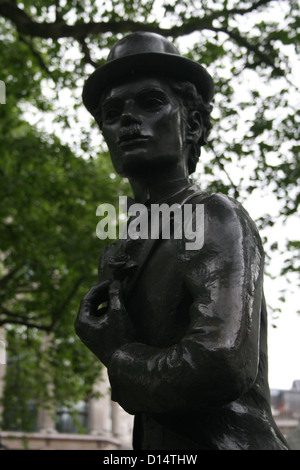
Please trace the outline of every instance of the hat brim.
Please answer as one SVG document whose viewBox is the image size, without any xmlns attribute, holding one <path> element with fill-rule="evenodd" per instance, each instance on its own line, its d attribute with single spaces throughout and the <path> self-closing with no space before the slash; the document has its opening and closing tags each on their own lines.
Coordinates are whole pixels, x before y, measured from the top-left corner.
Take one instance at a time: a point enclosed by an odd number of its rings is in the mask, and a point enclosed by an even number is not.
<svg viewBox="0 0 300 470">
<path fill-rule="evenodd" d="M 94 71 L 86 81 L 83 90 L 82 98 L 85 106 L 92 115 L 94 115 L 104 91 L 110 86 L 112 86 L 120 80 L 129 76 L 144 73 L 150 76 L 155 75 L 182 80 L 186 80 L 192 82 L 202 96 L 205 102 L 210 102 L 214 94 L 214 87 L 212 78 L 205 68 L 196 62 L 187 58 L 174 54 L 150 52 L 130 55 L 119 58 L 107 63 Z"/>
</svg>

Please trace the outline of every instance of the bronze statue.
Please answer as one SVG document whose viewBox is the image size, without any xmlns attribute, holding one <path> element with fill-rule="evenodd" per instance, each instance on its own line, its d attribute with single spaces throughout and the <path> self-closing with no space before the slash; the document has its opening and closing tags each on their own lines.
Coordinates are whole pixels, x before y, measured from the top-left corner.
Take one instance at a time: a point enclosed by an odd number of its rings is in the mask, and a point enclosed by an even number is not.
<svg viewBox="0 0 300 470">
<path fill-rule="evenodd" d="M 83 94 L 84 104 L 98 122 L 109 148 L 115 170 L 128 178 L 136 201 L 147 206 L 164 203 L 185 208 L 189 203 L 195 209 L 201 204 L 204 208 L 204 243 L 199 249 L 187 249 L 185 237 L 176 238 L 173 231 L 169 238 L 125 239 L 115 241 L 106 248 L 100 260 L 99 281 L 83 299 L 76 322 L 76 331 L 81 339 L 108 369 L 113 399 L 135 417 L 133 449 L 176 450 L 284 450 L 288 447 L 273 419 L 270 408 L 267 356 L 267 316 L 263 290 L 263 249 L 257 229 L 248 214 L 238 202 L 221 194 L 206 194 L 190 182 L 189 175 L 194 172 L 201 146 L 205 144 L 211 126 L 210 115 L 214 89 L 212 79 L 203 66 L 180 55 L 176 48 L 163 37 L 150 33 L 135 33 L 125 37 L 114 46 L 105 65 L 96 70 L 85 83 Z M 106 301 L 107 305 L 99 310 L 99 305 Z"/>
</svg>

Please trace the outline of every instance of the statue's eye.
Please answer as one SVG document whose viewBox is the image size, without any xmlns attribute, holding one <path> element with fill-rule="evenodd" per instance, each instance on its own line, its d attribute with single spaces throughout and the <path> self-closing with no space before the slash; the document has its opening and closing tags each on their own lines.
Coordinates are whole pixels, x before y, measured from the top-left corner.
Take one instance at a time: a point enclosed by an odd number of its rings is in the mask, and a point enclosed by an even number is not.
<svg viewBox="0 0 300 470">
<path fill-rule="evenodd" d="M 116 119 L 120 116 L 121 112 L 120 108 L 118 107 L 110 107 L 105 109 L 104 108 L 103 119 L 103 120 L 108 122 L 112 121 Z"/>
<path fill-rule="evenodd" d="M 139 98 L 140 102 L 140 105 L 145 109 L 149 111 L 156 111 L 160 109 L 160 108 L 164 106 L 167 100 L 160 92 L 156 92 L 156 89 L 155 91 L 147 92 L 142 93 Z"/>
<path fill-rule="evenodd" d="M 105 122 L 110 122 L 115 120 L 119 118 L 122 113 L 123 105 L 122 101 L 116 98 L 109 98 L 102 103 L 101 111 L 102 115 L 102 121 Z"/>
<path fill-rule="evenodd" d="M 164 102 L 161 100 L 157 98 L 151 97 L 148 98 L 143 100 L 144 107 L 147 109 L 155 109 L 159 108 L 164 105 Z"/>
</svg>

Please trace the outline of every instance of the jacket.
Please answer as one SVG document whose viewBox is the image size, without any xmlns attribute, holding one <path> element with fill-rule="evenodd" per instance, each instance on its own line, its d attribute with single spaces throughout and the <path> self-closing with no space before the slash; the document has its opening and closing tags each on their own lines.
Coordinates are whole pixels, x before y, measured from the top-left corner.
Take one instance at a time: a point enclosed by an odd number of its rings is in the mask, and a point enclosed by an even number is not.
<svg viewBox="0 0 300 470">
<path fill-rule="evenodd" d="M 133 277 L 124 280 L 124 302 L 136 332 L 136 339 L 116 351 L 107 367 L 113 398 L 129 413 L 135 415 L 133 446 L 134 450 L 284 450 L 288 448 L 272 417 L 268 381 L 267 336 L 267 311 L 263 291 L 264 252 L 256 226 L 242 206 L 234 200 L 224 195 L 202 193 L 193 185 L 167 202 L 185 204 L 204 204 L 204 223 L 200 228 L 204 234 L 204 244 L 199 250 L 187 249 L 186 238 L 178 239 L 172 236 L 168 239 L 116 241 L 106 249 L 100 261 L 99 280 L 110 278 L 111 274 L 108 260 L 123 250 L 138 267 Z"/>
</svg>

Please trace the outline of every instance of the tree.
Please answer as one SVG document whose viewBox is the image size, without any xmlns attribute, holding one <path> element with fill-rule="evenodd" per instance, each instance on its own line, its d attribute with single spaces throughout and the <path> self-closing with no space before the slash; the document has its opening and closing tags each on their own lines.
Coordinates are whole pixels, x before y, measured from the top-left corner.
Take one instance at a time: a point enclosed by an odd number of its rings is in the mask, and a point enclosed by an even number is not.
<svg viewBox="0 0 300 470">
<path fill-rule="evenodd" d="M 97 278 L 97 260 L 105 243 L 96 238 L 96 207 L 102 202 L 116 203 L 116 196 L 113 189 L 113 181 L 109 176 L 111 169 L 108 156 L 103 153 L 102 160 L 77 158 L 67 145 L 62 144 L 56 136 L 39 132 L 20 119 L 14 107 L 9 104 L 1 109 L 2 134 L 0 139 L 1 157 L 1 181 L 0 190 L 2 203 L 0 211 L 1 233 L 0 325 L 6 325 L 9 361 L 15 367 L 8 367 L 6 386 L 6 425 L 13 418 L 26 427 L 31 414 L 25 404 L 31 402 L 41 405 L 51 401 L 63 403 L 91 395 L 93 382 L 100 376 L 101 368 L 75 337 L 74 323 L 80 300 Z M 21 407 L 19 414 L 12 414 L 11 410 L 16 410 L 16 404 Z M 50 382 L 55 386 L 49 388 Z"/>
<path fill-rule="evenodd" d="M 6 326 L 9 364 L 15 366 L 7 368 L 5 396 L 5 425 L 27 429 L 32 427 L 29 402 L 37 406 L 66 403 L 93 395 L 93 382 L 101 376 L 101 367 L 76 337 L 74 331 L 74 323 L 80 301 L 91 285 L 97 282 L 97 261 L 106 242 L 96 238 L 96 207 L 103 202 L 117 203 L 117 194 L 114 189 L 117 178 L 113 173 L 108 154 L 102 151 L 100 159 L 93 154 L 87 158 L 78 157 L 69 145 L 62 143 L 55 133 L 42 130 L 26 121 L 26 112 L 20 108 L 29 104 L 41 113 L 50 113 L 52 107 L 43 96 L 41 84 L 42 73 L 33 85 L 33 76 L 39 75 L 39 66 L 33 63 L 27 71 L 31 56 L 23 42 L 9 40 L 8 29 L 2 24 L 5 34 L 0 38 L 5 45 L 0 50 L 2 70 L 8 90 L 6 104 L 0 107 L 1 134 L 0 139 L 0 191 L 2 204 L 0 210 L 1 230 L 0 257 L 0 326 Z M 119 179 L 117 183 L 122 192 L 123 181 Z M 83 138 L 82 149 L 86 145 Z"/>
<path fill-rule="evenodd" d="M 262 232 L 269 257 L 280 252 L 285 253 L 281 270 L 286 277 L 300 271 L 292 260 L 300 251 L 299 243 L 295 237 L 280 245 L 267 229 L 289 220 L 297 214 L 300 199 L 299 186 L 299 91 L 293 67 L 299 51 L 299 6 L 296 0 L 261 0 L 253 1 L 221 0 L 192 0 L 154 1 L 135 0 L 35 1 L 0 1 L 0 79 L 6 83 L 7 103 L 0 106 L 1 130 L 0 143 L 1 213 L 1 296 L 0 325 L 6 325 L 10 347 L 16 362 L 18 357 L 27 357 L 26 365 L 37 374 L 29 383 L 27 373 L 7 377 L 7 390 L 22 380 L 25 398 L 33 395 L 39 403 L 49 401 L 49 383 L 57 380 L 51 397 L 58 402 L 80 398 L 91 391 L 93 382 L 99 374 L 99 367 L 75 338 L 73 327 L 74 319 L 81 297 L 96 280 L 97 259 L 104 244 L 95 238 L 95 209 L 102 202 L 114 202 L 127 184 L 114 174 L 104 145 L 94 124 L 82 107 L 80 95 L 84 80 L 91 71 L 105 60 L 108 50 L 118 37 L 133 31 L 154 31 L 173 39 L 181 52 L 207 66 L 215 81 L 216 91 L 212 131 L 208 148 L 203 153 L 196 176 L 206 191 L 220 191 L 247 203 L 249 199 L 270 197 L 274 203 L 274 210 L 260 213 L 257 221 Z M 47 353 L 40 347 L 43 341 L 41 332 L 48 334 Z M 42 387 L 35 387 L 37 375 L 41 378 Z M 33 366 L 37 359 L 40 366 L 38 372 Z M 58 377 L 55 371 L 58 367 L 62 370 Z"/>
</svg>

